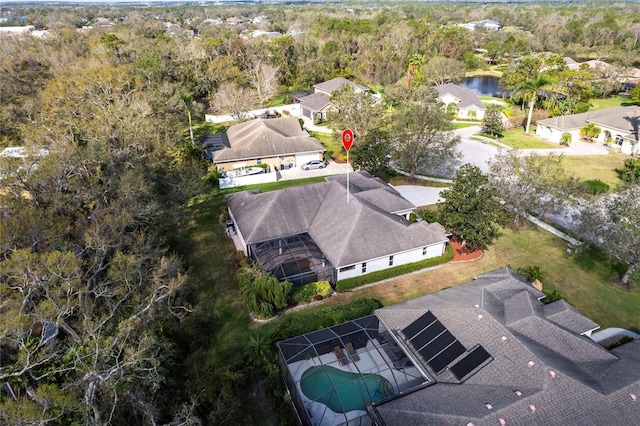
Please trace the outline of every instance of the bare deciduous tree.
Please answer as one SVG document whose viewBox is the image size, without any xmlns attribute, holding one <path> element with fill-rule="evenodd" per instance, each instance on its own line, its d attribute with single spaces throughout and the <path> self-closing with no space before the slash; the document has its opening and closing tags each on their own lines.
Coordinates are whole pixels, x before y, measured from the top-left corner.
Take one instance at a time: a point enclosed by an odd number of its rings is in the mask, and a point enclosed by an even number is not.
<svg viewBox="0 0 640 426">
<path fill-rule="evenodd" d="M 252 91 L 241 87 L 232 83 L 227 83 L 220 86 L 216 95 L 217 105 L 218 109 L 222 112 L 229 113 L 234 120 L 239 123 L 240 122 L 247 118 L 247 112 L 255 103 L 255 93 Z"/>
<path fill-rule="evenodd" d="M 256 91 L 258 100 L 262 107 L 277 91 L 278 87 L 278 68 L 259 59 L 255 59 L 248 64 L 247 71 L 251 82 Z"/>
</svg>

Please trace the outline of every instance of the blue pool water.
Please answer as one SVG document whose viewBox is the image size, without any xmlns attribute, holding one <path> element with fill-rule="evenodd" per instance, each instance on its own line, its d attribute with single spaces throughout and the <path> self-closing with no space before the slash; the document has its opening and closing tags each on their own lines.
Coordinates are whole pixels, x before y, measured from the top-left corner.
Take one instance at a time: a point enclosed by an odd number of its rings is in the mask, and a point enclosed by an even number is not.
<svg viewBox="0 0 640 426">
<path fill-rule="evenodd" d="M 362 410 L 373 402 L 377 402 L 394 394 L 394 389 L 390 382 L 382 376 L 375 374 L 363 375 L 342 370 L 329 366 L 313 366 L 304 372 L 300 381 L 301 390 L 308 399 L 323 403 L 336 413 L 343 413 L 354 410 Z"/>
</svg>

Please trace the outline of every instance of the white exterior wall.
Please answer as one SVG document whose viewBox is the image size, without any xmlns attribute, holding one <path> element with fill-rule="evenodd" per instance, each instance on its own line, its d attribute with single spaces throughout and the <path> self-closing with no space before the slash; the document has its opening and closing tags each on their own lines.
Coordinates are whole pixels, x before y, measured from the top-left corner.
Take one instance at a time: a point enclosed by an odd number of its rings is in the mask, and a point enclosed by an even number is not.
<svg viewBox="0 0 640 426">
<path fill-rule="evenodd" d="M 482 120 L 484 119 L 485 111 L 474 106 L 466 108 L 462 109 L 459 109 L 458 114 L 458 118 L 468 118 L 478 120 Z M 475 117 L 470 117 L 469 114 L 470 111 L 475 111 L 476 114 Z"/>
<path fill-rule="evenodd" d="M 337 281 L 345 279 L 367 274 L 373 272 L 386 269 L 397 266 L 420 261 L 426 259 L 439 256 L 445 253 L 446 242 L 443 242 L 428 246 L 426 255 L 423 255 L 423 246 L 416 249 L 400 253 L 393 254 L 393 265 L 389 266 L 389 258 L 391 255 L 366 261 L 366 272 L 362 273 L 362 263 L 354 264 L 355 268 L 350 270 L 341 272 L 341 268 L 337 268 Z"/>
</svg>

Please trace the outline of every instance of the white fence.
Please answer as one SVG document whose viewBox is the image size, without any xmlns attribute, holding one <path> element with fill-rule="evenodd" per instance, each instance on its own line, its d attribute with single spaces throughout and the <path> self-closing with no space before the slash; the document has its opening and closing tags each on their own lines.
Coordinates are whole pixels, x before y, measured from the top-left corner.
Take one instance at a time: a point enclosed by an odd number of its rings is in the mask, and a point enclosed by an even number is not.
<svg viewBox="0 0 640 426">
<path fill-rule="evenodd" d="M 259 115 L 267 113 L 272 113 L 276 111 L 282 115 L 289 115 L 295 117 L 300 117 L 300 104 L 295 103 L 293 104 L 283 105 L 275 107 L 269 108 L 264 108 L 245 112 L 244 115 L 247 118 L 252 118 Z M 230 121 L 234 121 L 230 114 L 214 115 L 205 114 L 205 121 L 207 122 L 220 123 Z M 283 111 L 288 111 L 284 114 Z"/>
<path fill-rule="evenodd" d="M 247 185 L 266 183 L 272 182 L 276 182 L 278 173 L 276 172 L 269 172 L 271 173 L 266 173 L 235 177 L 219 178 L 219 185 L 220 189 L 224 189 L 229 188 Z"/>
</svg>

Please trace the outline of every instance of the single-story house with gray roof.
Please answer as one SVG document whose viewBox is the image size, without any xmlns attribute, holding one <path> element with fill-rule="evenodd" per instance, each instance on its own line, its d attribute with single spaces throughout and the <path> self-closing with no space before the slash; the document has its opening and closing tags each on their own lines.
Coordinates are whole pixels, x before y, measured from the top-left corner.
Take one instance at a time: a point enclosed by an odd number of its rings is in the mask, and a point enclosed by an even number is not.
<svg viewBox="0 0 640 426">
<path fill-rule="evenodd" d="M 623 153 L 630 155 L 637 155 L 640 151 L 639 135 L 640 121 L 640 106 L 621 106 L 578 114 L 560 116 L 537 121 L 536 136 L 553 142 L 560 143 L 563 132 L 571 134 L 573 140 L 579 140 L 581 128 L 590 123 L 594 124 L 602 130 L 599 136 L 594 142 L 606 144 L 618 149 Z"/>
<path fill-rule="evenodd" d="M 542 304 L 545 295 L 506 267 L 475 277 L 473 281 L 402 303 L 381 308 L 370 316 L 279 342 L 278 349 L 286 383 L 303 425 L 374 424 L 391 426 L 454 425 L 622 425 L 640 424 L 640 339 L 609 350 L 587 337 L 599 326 L 563 301 Z"/>
<path fill-rule="evenodd" d="M 370 92 L 369 88 L 342 77 L 339 77 L 320 83 L 313 85 L 313 93 L 299 99 L 301 106 L 301 114 L 305 117 L 309 118 L 313 120 L 318 117 L 322 119 L 326 119 L 328 113 L 332 106 L 330 100 L 331 94 L 343 85 L 351 86 L 356 93 L 365 93 Z"/>
<path fill-rule="evenodd" d="M 444 254 L 448 240 L 446 232 L 440 224 L 421 221 L 412 223 L 407 219 L 415 206 L 382 180 L 363 172 L 350 174 L 349 199 L 347 203 L 346 176 L 333 176 L 324 182 L 263 193 L 259 191 L 247 191 L 226 195 L 229 213 L 248 256 L 259 261 L 264 269 L 282 280 L 287 279 L 295 284 L 324 280 L 335 283 L 339 280 L 422 260 Z"/>
<path fill-rule="evenodd" d="M 450 83 L 448 84 L 434 86 L 438 94 L 438 99 L 444 104 L 447 109 L 453 109 L 458 118 L 463 119 L 483 120 L 486 110 L 485 106 L 474 91 L 465 87 Z"/>
<path fill-rule="evenodd" d="M 312 160 L 321 160 L 325 149 L 318 140 L 310 136 L 301 126 L 297 118 L 291 117 L 250 120 L 230 127 L 226 133 L 226 137 L 222 137 L 215 140 L 218 149 L 212 152 L 213 160 L 217 167 L 218 171 L 222 172 L 257 164 L 267 164 L 277 169 L 290 165 L 300 165 Z M 205 137 L 204 142 L 208 141 Z"/>
</svg>

